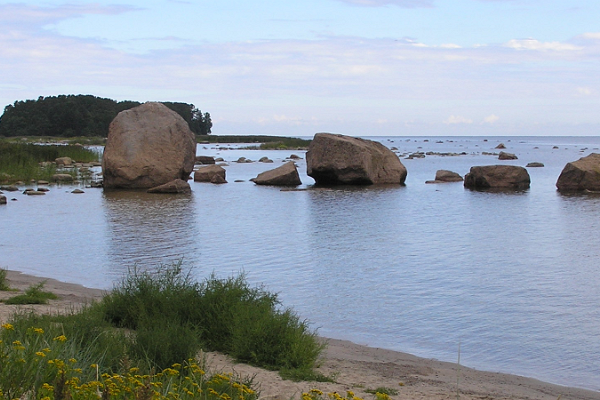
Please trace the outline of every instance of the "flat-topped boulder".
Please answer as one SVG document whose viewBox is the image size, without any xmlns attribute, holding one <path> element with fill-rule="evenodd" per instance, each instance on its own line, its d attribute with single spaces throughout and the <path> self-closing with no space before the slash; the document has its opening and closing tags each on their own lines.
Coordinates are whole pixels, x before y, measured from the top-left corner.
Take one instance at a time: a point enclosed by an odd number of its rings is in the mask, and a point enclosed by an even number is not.
<svg viewBox="0 0 600 400">
<path fill-rule="evenodd" d="M 313 138 L 306 154 L 307 166 L 307 174 L 313 178 L 317 184 L 330 185 L 346 184 L 351 185 L 392 184 L 404 184 L 408 172 L 396 154 L 379 142 L 330 133 L 318 133 Z"/>
<path fill-rule="evenodd" d="M 530 187 L 530 177 L 526 169 L 520 166 L 504 165 L 491 165 L 487 166 L 477 166 L 471 167 L 470 172 L 464 176 L 464 187 L 471 189 L 491 189 L 514 190 L 522 190 Z"/>
<path fill-rule="evenodd" d="M 134 108 L 120 112 L 111 123 L 105 148 L 102 165 L 104 189 L 123 189 L 152 188 L 179 179 L 187 181 L 194 167 L 196 143 L 194 135 L 187 123 L 181 116 L 164 105 L 156 102 L 149 102 Z"/>
<path fill-rule="evenodd" d="M 436 172 L 435 179 L 432 181 L 426 181 L 426 183 L 442 183 L 455 182 L 459 182 L 463 181 L 463 177 L 457 173 L 452 171 L 444 170 L 439 170 Z"/>
<path fill-rule="evenodd" d="M 302 184 L 301 180 L 298 173 L 297 168 L 294 162 L 290 161 L 277 168 L 261 173 L 255 178 L 251 179 L 255 184 L 260 185 L 287 186 L 297 186 Z"/>
<path fill-rule="evenodd" d="M 600 154 L 596 153 L 591 153 L 591 154 L 576 161 L 567 163 L 563 169 L 556 183 L 557 188 L 560 192 L 593 191 L 600 191 Z"/>
<path fill-rule="evenodd" d="M 219 183 L 226 183 L 226 170 L 222 167 L 218 165 L 211 165 L 204 167 L 202 167 L 195 171 L 194 176 L 194 182 L 212 182 L 215 176 L 221 177 L 223 182 Z"/>
<path fill-rule="evenodd" d="M 215 158 L 211 156 L 195 156 L 195 163 L 198 164 L 206 164 L 210 165 L 211 164 L 215 164 Z"/>
</svg>

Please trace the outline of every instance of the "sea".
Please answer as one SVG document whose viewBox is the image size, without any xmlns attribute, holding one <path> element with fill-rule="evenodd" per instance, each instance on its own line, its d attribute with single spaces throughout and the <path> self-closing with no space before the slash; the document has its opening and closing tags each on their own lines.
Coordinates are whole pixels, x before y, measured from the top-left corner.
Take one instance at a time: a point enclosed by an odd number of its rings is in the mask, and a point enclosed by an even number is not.
<svg viewBox="0 0 600 400">
<path fill-rule="evenodd" d="M 151 269 L 179 262 L 201 281 L 212 273 L 223 278 L 244 273 L 248 281 L 278 294 L 283 306 L 291 308 L 322 336 L 457 363 L 468 367 L 525 376 L 563 385 L 600 391 L 600 194 L 560 194 L 554 184 L 566 164 L 600 150 L 600 137 L 364 137 L 381 142 L 396 152 L 409 172 L 404 186 L 317 188 L 306 172 L 305 150 L 248 150 L 243 144 L 198 145 L 196 154 L 224 158 L 227 185 L 191 182 L 192 195 L 151 195 L 139 192 L 105 192 L 101 189 L 84 188 L 84 194 L 72 194 L 73 186 L 53 186 L 45 196 L 27 196 L 18 192 L 6 193 L 8 204 L 0 207 L 0 264 L 3 268 L 109 290 L 133 267 Z M 532 180 L 530 189 L 513 192 L 471 191 L 459 183 L 429 184 L 438 170 L 450 170 L 464 176 L 472 166 L 502 164 L 526 166 L 530 162 L 542 162 L 545 167 L 527 168 Z M 250 179 L 285 162 L 293 153 L 302 158 L 296 162 L 303 184 L 295 191 L 253 184 Z M 498 161 L 499 143 L 519 159 Z M 426 154 L 421 158 L 406 158 L 417 151 Z M 265 155 L 274 163 L 256 162 Z M 241 156 L 255 162 L 236 163 Z"/>
</svg>

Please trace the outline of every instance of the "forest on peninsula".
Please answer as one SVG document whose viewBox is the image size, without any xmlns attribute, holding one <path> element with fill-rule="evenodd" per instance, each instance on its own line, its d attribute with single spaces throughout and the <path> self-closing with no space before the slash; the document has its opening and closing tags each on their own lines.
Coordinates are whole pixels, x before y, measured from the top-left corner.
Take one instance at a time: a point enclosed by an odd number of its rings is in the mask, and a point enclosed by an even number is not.
<svg viewBox="0 0 600 400">
<path fill-rule="evenodd" d="M 110 123 L 119 112 L 135 107 L 143 103 L 135 101 L 120 101 L 88 95 L 61 95 L 57 96 L 40 97 L 36 100 L 15 101 L 13 105 L 7 105 L 0 119 L 0 137 L 40 136 L 57 137 L 107 137 Z M 203 113 L 192 104 L 177 102 L 161 102 L 166 106 L 181 115 L 195 135 L 207 135 L 211 133 L 212 123 L 209 112 Z"/>
</svg>

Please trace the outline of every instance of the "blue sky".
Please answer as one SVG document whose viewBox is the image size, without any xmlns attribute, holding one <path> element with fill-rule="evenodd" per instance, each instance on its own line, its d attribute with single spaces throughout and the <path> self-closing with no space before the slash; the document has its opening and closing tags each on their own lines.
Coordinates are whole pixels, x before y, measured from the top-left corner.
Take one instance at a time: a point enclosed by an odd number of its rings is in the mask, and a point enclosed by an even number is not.
<svg viewBox="0 0 600 400">
<path fill-rule="evenodd" d="M 600 134 L 600 0 L 275 0 L 253 1 L 120 0 L 81 2 L 46 1 L 0 2 L 0 106 L 27 99 L 60 94 L 88 94 L 120 100 L 189 102 L 212 115 L 215 134 L 258 134 L 308 136 L 324 131 L 355 135 L 595 135 Z"/>
</svg>

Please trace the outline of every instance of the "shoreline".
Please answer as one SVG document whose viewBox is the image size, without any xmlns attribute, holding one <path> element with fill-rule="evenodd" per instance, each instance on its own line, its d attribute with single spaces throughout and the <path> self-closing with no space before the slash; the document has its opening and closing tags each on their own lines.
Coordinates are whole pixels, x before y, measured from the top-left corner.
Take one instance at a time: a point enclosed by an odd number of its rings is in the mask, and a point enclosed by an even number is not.
<svg viewBox="0 0 600 400">
<path fill-rule="evenodd" d="M 253 376 L 260 390 L 262 399 L 287 400 L 291 397 L 301 398 L 302 392 L 317 388 L 325 393 L 336 392 L 344 395 L 348 390 L 365 399 L 370 399 L 373 395 L 365 391 L 383 387 L 398 390 L 398 395 L 391 395 L 391 399 L 448 399 L 452 398 L 471 399 L 579 399 L 583 400 L 600 399 L 600 391 L 563 386 L 540 381 L 535 379 L 510 374 L 477 370 L 453 363 L 418 357 L 407 353 L 362 345 L 345 340 L 320 338 L 328 344 L 318 371 L 326 376 L 333 376 L 336 383 L 282 381 L 278 373 L 234 362 L 228 356 L 213 352 L 204 353 L 209 367 L 215 371 L 232 373 L 244 376 Z M 11 288 L 21 291 L 34 284 L 45 281 L 44 288 L 58 295 L 59 300 L 51 300 L 49 305 L 10 306 L 0 302 L 0 323 L 6 322 L 14 312 L 21 310 L 45 313 L 71 311 L 90 301 L 100 299 L 107 290 L 88 288 L 78 284 L 68 283 L 50 278 L 43 278 L 11 270 L 6 270 L 9 284 Z M 17 292 L 0 292 L 0 300 L 14 296 Z"/>
</svg>

